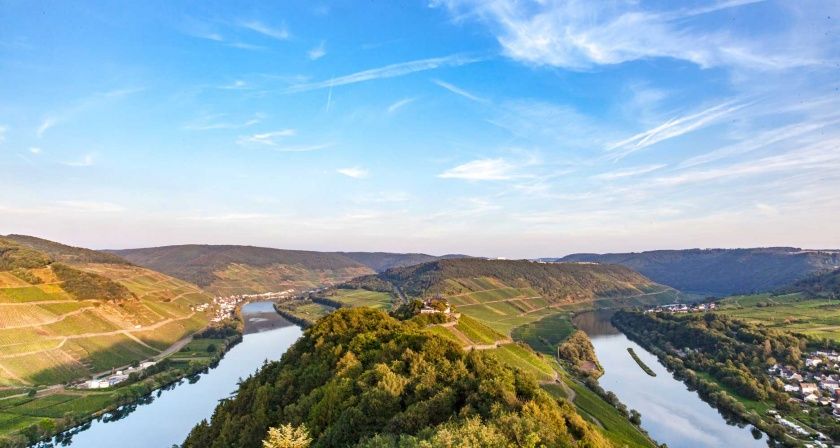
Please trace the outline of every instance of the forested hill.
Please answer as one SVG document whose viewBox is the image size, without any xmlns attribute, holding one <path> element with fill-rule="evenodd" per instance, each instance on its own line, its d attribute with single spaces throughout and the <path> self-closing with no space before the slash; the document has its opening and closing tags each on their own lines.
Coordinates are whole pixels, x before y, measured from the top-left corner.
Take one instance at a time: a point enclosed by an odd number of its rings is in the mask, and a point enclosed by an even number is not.
<svg viewBox="0 0 840 448">
<path fill-rule="evenodd" d="M 466 255 L 454 254 L 444 255 L 439 257 L 420 253 L 403 253 L 369 252 L 339 252 L 339 254 L 344 255 L 378 272 L 383 272 L 389 269 L 399 267 L 405 267 L 443 259 L 470 258 Z"/>
<path fill-rule="evenodd" d="M 587 447 L 594 448 L 612 446 L 597 429 L 583 419 L 567 401 L 559 402 L 548 396 L 528 373 L 517 372 L 503 364 L 493 355 L 477 350 L 466 352 L 455 342 L 426 330 L 423 325 L 397 321 L 383 312 L 366 308 L 340 309 L 316 323 L 289 349 L 280 362 L 269 363 L 254 376 L 242 382 L 235 397 L 221 402 L 209 423 L 205 421 L 195 427 L 183 445 L 187 448 L 220 448 L 224 447 L 261 448 L 269 428 L 289 425 L 312 438 L 311 447 L 503 447 L 510 446 Z"/>
<path fill-rule="evenodd" d="M 350 282 L 349 286 L 365 287 L 369 289 L 387 289 L 389 284 L 399 287 L 403 293 L 411 296 L 436 295 L 450 296 L 492 289 L 491 287 L 516 289 L 520 291 L 531 291 L 532 296 L 539 295 L 553 302 L 563 301 L 572 302 L 591 300 L 597 297 L 621 297 L 644 294 L 658 285 L 641 275 L 623 266 L 574 263 L 543 263 L 524 260 L 492 260 L 470 258 L 462 259 L 441 260 L 414 266 L 391 269 L 377 275 L 359 278 Z"/>
<path fill-rule="evenodd" d="M 818 272 L 837 267 L 840 263 L 840 251 L 808 251 L 795 248 L 754 248 L 750 249 L 710 249 L 664 250 L 635 253 L 593 254 L 575 254 L 552 260 L 619 264 L 630 268 L 657 282 L 683 291 L 719 295 L 771 291 Z"/>
<path fill-rule="evenodd" d="M 99 263 L 122 264 L 129 264 L 129 262 L 117 255 L 106 252 L 71 246 L 48 240 L 32 236 L 11 234 L 4 237 L 5 239 L 41 252 L 45 253 L 55 260 L 68 263 Z"/>
<path fill-rule="evenodd" d="M 798 281 L 787 287 L 781 289 L 781 292 L 802 292 L 810 296 L 817 297 L 823 297 L 836 298 L 840 297 L 840 269 L 836 269 L 831 271 L 821 273 L 810 276 Z"/>
<path fill-rule="evenodd" d="M 395 266 L 404 266 L 438 258 L 423 254 L 404 254 L 352 252 L 348 253 L 289 250 L 249 246 L 225 245 L 178 245 L 152 248 L 117 250 L 109 251 L 138 265 L 147 267 L 199 285 L 216 294 L 258 293 L 283 290 L 291 288 L 301 290 L 342 282 L 357 276 L 371 274 Z"/>
</svg>

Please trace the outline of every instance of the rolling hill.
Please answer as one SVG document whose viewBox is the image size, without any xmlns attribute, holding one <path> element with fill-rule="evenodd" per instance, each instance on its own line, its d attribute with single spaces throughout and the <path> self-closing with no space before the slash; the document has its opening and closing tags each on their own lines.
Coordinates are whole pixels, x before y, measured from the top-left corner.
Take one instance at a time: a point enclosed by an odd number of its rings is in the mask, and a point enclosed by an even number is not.
<svg viewBox="0 0 840 448">
<path fill-rule="evenodd" d="M 177 341 L 206 326 L 210 316 L 193 310 L 194 306 L 210 302 L 212 298 L 195 286 L 169 276 L 134 265 L 112 254 L 103 254 L 31 237 L 0 237 L 0 386 L 28 386 L 66 383 L 161 354 Z"/>
<path fill-rule="evenodd" d="M 659 283 L 673 287 L 681 291 L 703 294 L 724 295 L 771 291 L 813 274 L 840 266 L 840 251 L 816 251 L 782 247 L 776 248 L 663 250 L 634 253 L 594 254 L 574 254 L 555 259 L 542 259 L 546 261 L 563 261 L 588 262 L 623 265 L 636 271 Z"/>
<path fill-rule="evenodd" d="M 836 269 L 831 271 L 819 273 L 794 282 L 792 285 L 782 288 L 781 292 L 789 293 L 794 292 L 800 292 L 805 294 L 810 297 L 819 297 L 836 298 L 840 297 L 840 269 Z"/>
<path fill-rule="evenodd" d="M 210 292 L 221 295 L 248 293 L 259 293 L 289 289 L 304 290 L 343 282 L 358 276 L 370 274 L 397 266 L 405 266 L 439 258 L 423 254 L 409 254 L 350 252 L 323 252 L 288 250 L 249 246 L 221 245 L 180 245 L 172 246 L 108 251 L 135 264 L 149 268 L 198 285 Z"/>
<path fill-rule="evenodd" d="M 514 328 L 556 313 L 561 307 L 567 310 L 664 302 L 678 297 L 676 291 L 653 282 L 642 275 L 622 266 L 573 263 L 542 263 L 523 260 L 489 260 L 469 258 L 443 260 L 407 267 L 390 269 L 382 273 L 356 278 L 344 284 L 341 288 L 355 288 L 386 292 L 393 291 L 396 286 L 406 297 L 445 297 L 461 312 L 485 322 L 498 332 L 508 335 Z"/>
<path fill-rule="evenodd" d="M 338 254 L 343 255 L 356 261 L 372 269 L 377 272 L 383 272 L 389 269 L 410 266 L 445 259 L 470 258 L 468 255 L 452 254 L 444 255 L 439 257 L 420 253 L 397 253 L 375 252 L 339 252 Z"/>
<path fill-rule="evenodd" d="M 615 447 L 595 425 L 585 421 L 568 401 L 557 401 L 543 391 L 532 377 L 522 375 L 496 357 L 480 351 L 467 352 L 447 339 L 428 332 L 409 322 L 400 322 L 380 311 L 362 308 L 338 311 L 316 323 L 289 350 L 279 362 L 269 363 L 257 374 L 242 382 L 236 396 L 219 404 L 211 420 L 200 422 L 184 442 L 183 447 L 261 447 L 270 427 L 288 423 L 305 427 L 314 447 L 354 447 L 557 446 Z"/>
<path fill-rule="evenodd" d="M 584 417 L 594 423 L 615 446 L 644 447 L 656 446 L 612 406 L 569 374 L 556 359 L 558 348 L 574 331 L 570 315 L 581 310 L 662 303 L 685 298 L 672 288 L 662 286 L 625 267 L 574 263 L 551 264 L 526 261 L 506 261 L 467 258 L 435 261 L 414 266 L 390 269 L 378 274 L 364 276 L 311 295 L 309 299 L 289 299 L 276 304 L 283 314 L 317 327 L 330 319 L 327 315 L 346 308 L 370 308 L 399 311 L 399 305 L 415 298 L 444 296 L 454 307 L 455 313 L 441 323 L 432 315 L 422 315 L 414 318 L 425 332 L 445 339 L 466 352 L 487 354 L 504 364 L 539 381 L 543 389 L 574 404 Z M 201 426 L 192 435 L 201 438 L 207 428 Z M 221 421 L 212 421 L 210 426 L 221 425 Z"/>
</svg>

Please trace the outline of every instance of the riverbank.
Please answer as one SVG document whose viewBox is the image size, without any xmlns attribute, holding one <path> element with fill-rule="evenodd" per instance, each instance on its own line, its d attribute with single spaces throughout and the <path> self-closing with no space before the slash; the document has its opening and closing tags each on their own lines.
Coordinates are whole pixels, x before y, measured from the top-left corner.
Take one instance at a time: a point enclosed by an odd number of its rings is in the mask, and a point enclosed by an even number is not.
<svg viewBox="0 0 840 448">
<path fill-rule="evenodd" d="M 666 367 L 668 371 L 673 373 L 674 378 L 689 387 L 705 403 L 720 412 L 727 421 L 744 425 L 748 424 L 769 435 L 777 442 L 791 447 L 802 446 L 803 442 L 790 437 L 780 425 L 761 416 L 758 411 L 766 412 L 768 408 L 764 406 L 747 408 L 741 400 L 744 400 L 717 381 L 702 372 L 693 370 L 685 359 L 670 355 L 661 347 L 655 344 L 651 337 L 643 337 L 631 323 L 632 313 L 623 313 L 615 315 L 611 322 L 631 340 L 655 356 L 662 365 Z"/>
<path fill-rule="evenodd" d="M 242 337 L 241 331 L 233 327 L 226 329 L 210 327 L 192 336 L 190 340 L 163 358 L 155 360 L 155 364 L 142 370 L 137 369 L 127 374 L 127 378 L 116 386 L 99 389 L 90 389 L 57 385 L 41 389 L 22 389 L 22 393 L 8 394 L 0 399 L 0 447 L 23 447 L 58 436 L 67 431 L 113 412 L 180 381 L 200 374 L 218 364 L 228 350 L 241 341 Z"/>
<path fill-rule="evenodd" d="M 642 370 L 649 375 L 656 378 L 657 374 L 641 360 L 632 347 L 628 347 L 627 350 L 632 358 L 633 358 Z"/>
<path fill-rule="evenodd" d="M 210 419 L 219 402 L 231 398 L 236 392 L 239 383 L 261 369 L 266 363 L 279 360 L 288 348 L 302 335 L 299 326 L 288 324 L 284 327 L 244 334 L 242 342 L 233 347 L 216 366 L 207 372 L 176 383 L 124 408 L 115 413 L 108 414 L 69 435 L 71 439 L 68 448 L 99 448 L 107 446 L 118 446 L 122 448 L 168 447 L 182 444 L 192 429 L 204 419 Z"/>
<path fill-rule="evenodd" d="M 641 415 L 641 425 L 655 440 L 672 448 L 716 448 L 722 446 L 734 446 L 746 448 L 766 448 L 767 444 L 761 433 L 753 435 L 748 427 L 733 426 L 715 409 L 702 400 L 694 391 L 687 388 L 685 384 L 672 376 L 653 354 L 631 340 L 610 323 L 611 313 L 582 313 L 574 318 L 574 322 L 577 327 L 587 332 L 605 372 L 598 382 L 602 388 L 611 391 L 629 408 L 636 409 Z M 654 377 L 645 373 L 628 353 L 627 347 L 633 348 L 636 354 L 658 376 Z"/>
</svg>

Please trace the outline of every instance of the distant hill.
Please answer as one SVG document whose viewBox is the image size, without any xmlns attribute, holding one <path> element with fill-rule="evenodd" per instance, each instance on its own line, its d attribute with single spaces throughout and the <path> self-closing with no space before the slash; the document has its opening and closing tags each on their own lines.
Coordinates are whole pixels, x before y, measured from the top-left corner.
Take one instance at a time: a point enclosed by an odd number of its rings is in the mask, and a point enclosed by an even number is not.
<svg viewBox="0 0 840 448">
<path fill-rule="evenodd" d="M 15 235 L 0 238 L 0 386 L 45 385 L 65 383 L 158 355 L 179 340 L 205 327 L 211 317 L 207 313 L 194 311 L 195 306 L 208 303 L 213 299 L 196 286 L 151 270 L 130 264 L 117 256 L 65 245 L 37 238 Z"/>
<path fill-rule="evenodd" d="M 410 253 L 404 254 L 396 253 L 374 252 L 339 252 L 339 254 L 344 255 L 378 272 L 382 272 L 392 268 L 411 266 L 438 260 L 445 259 L 470 258 L 467 255 L 451 254 L 438 257 L 430 255 L 418 253 Z"/>
<path fill-rule="evenodd" d="M 110 253 L 83 248 L 70 246 L 40 238 L 31 236 L 11 234 L 4 237 L 3 238 L 45 253 L 56 260 L 68 263 L 98 263 L 129 264 L 129 262 L 118 256 Z"/>
<path fill-rule="evenodd" d="M 643 293 L 642 289 L 655 284 L 643 276 L 622 266 L 595 265 L 572 263 L 540 263 L 524 260 L 453 259 L 433 262 L 409 267 L 392 269 L 380 274 L 379 278 L 395 284 L 406 294 L 419 296 L 436 294 L 453 295 L 475 291 L 477 285 L 471 284 L 468 280 L 478 278 L 490 278 L 511 287 L 532 289 L 544 297 L 556 300 L 574 301 L 592 299 L 598 296 L 617 296 Z"/>
<path fill-rule="evenodd" d="M 837 267 L 840 263 L 840 251 L 812 251 L 795 248 L 775 248 L 663 250 L 634 253 L 594 254 L 573 254 L 562 258 L 542 260 L 547 261 L 563 261 L 588 262 L 623 265 L 641 273 L 654 281 L 687 292 L 722 295 L 771 291 L 813 274 Z"/>
<path fill-rule="evenodd" d="M 498 332 L 507 335 L 516 327 L 556 313 L 561 306 L 570 310 L 614 307 L 621 305 L 640 305 L 673 301 L 679 294 L 672 289 L 658 284 L 623 266 L 572 263 L 542 263 L 524 260 L 491 260 L 472 258 L 436 261 L 408 267 L 390 269 L 381 273 L 357 278 L 338 286 L 342 288 L 354 288 L 388 292 L 397 290 L 407 298 L 418 297 L 445 297 L 462 312 L 485 322 Z"/>
<path fill-rule="evenodd" d="M 277 249 L 251 246 L 221 245 L 180 245 L 172 246 L 108 251 L 135 264 L 153 269 L 196 284 L 216 294 L 258 293 L 288 289 L 304 290 L 318 287 L 323 285 L 340 283 L 358 276 L 371 274 L 397 266 L 406 266 L 439 258 L 423 254 L 409 254 L 350 252 L 321 252 Z"/>
<path fill-rule="evenodd" d="M 840 268 L 834 270 L 813 275 L 797 281 L 790 285 L 781 289 L 781 292 L 801 292 L 813 297 L 821 297 L 840 298 Z"/>
</svg>

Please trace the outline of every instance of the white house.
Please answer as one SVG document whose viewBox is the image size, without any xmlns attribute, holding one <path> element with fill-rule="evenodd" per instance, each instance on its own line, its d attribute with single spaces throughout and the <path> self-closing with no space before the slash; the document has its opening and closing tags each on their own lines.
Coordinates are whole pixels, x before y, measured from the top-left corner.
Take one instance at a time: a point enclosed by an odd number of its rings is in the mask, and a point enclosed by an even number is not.
<svg viewBox="0 0 840 448">
<path fill-rule="evenodd" d="M 807 358 L 805 362 L 806 367 L 817 367 L 823 361 L 819 358 Z"/>
<path fill-rule="evenodd" d="M 801 391 L 803 395 L 816 394 L 818 393 L 818 388 L 816 384 L 812 383 L 801 383 L 800 385 Z"/>
</svg>

